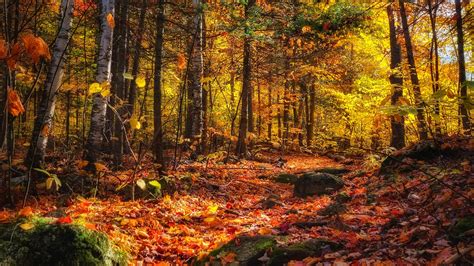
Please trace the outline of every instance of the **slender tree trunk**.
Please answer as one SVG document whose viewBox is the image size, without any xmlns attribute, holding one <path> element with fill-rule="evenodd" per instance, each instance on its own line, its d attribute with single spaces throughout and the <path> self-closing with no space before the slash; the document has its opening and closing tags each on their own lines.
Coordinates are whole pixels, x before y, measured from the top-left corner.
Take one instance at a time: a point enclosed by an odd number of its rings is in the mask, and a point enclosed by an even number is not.
<svg viewBox="0 0 474 266">
<path fill-rule="evenodd" d="M 107 22 L 107 17 L 110 13 L 114 17 L 114 0 L 102 0 L 101 3 L 100 26 L 101 32 L 97 65 L 97 72 L 96 81 L 99 83 L 110 82 L 111 72 L 111 57 L 113 34 L 113 30 Z M 107 105 L 108 101 L 108 97 L 104 97 L 99 93 L 95 93 L 92 97 L 93 103 L 91 115 L 90 129 L 85 147 L 85 157 L 90 163 L 94 163 L 98 160 L 98 155 L 102 141 L 105 127 Z"/>
<path fill-rule="evenodd" d="M 139 71 L 140 59 L 142 47 L 142 43 L 144 31 L 141 29 L 144 29 L 145 23 L 146 14 L 148 5 L 148 0 L 143 0 L 142 3 L 139 19 L 138 30 L 139 28 L 138 37 L 135 44 L 134 56 L 132 70 L 132 76 L 137 77 Z M 135 110 L 135 105 L 137 94 L 137 87 L 135 82 L 131 82 L 129 91 L 128 96 L 129 108 L 128 113 L 129 111 L 129 116 L 132 116 Z"/>
<path fill-rule="evenodd" d="M 462 9 L 461 0 L 455 0 L 456 18 L 457 41 L 459 72 L 459 80 L 461 103 L 460 108 L 459 106 L 462 124 L 465 135 L 471 135 L 470 115 L 465 103 L 468 99 L 467 91 L 466 76 L 465 58 L 464 51 L 464 41 L 463 26 Z"/>
<path fill-rule="evenodd" d="M 309 111 L 307 125 L 307 147 L 311 147 L 313 141 L 314 133 L 315 113 L 316 98 L 315 91 L 315 85 L 313 81 L 309 90 Z"/>
<path fill-rule="evenodd" d="M 401 71 L 402 71 L 401 67 L 402 57 L 400 44 L 398 43 L 397 32 L 392 4 L 387 5 L 387 12 L 389 21 L 390 39 L 390 51 L 391 59 L 390 64 L 391 70 L 391 74 L 389 78 L 392 88 L 391 106 L 397 106 L 399 100 L 403 95 L 403 79 Z M 391 146 L 399 149 L 405 146 L 405 138 L 404 117 L 400 115 L 395 116 L 391 116 L 390 120 L 391 122 Z"/>
<path fill-rule="evenodd" d="M 124 128 L 123 122 L 126 115 L 126 108 L 122 107 L 120 103 L 123 100 L 127 97 L 126 92 L 126 81 L 123 75 L 123 73 L 127 72 L 127 41 L 128 37 L 127 30 L 127 24 L 129 1 L 127 0 L 116 1 L 116 8 L 121 9 L 117 11 L 118 15 L 116 16 L 117 22 L 118 20 L 116 33 L 113 37 L 115 46 L 112 56 L 112 64 L 117 65 L 112 76 L 112 104 L 118 113 L 113 112 L 111 113 L 113 124 L 112 138 L 111 141 L 113 150 L 114 164 L 117 165 L 121 165 L 123 159 L 124 134 L 123 128 Z"/>
<path fill-rule="evenodd" d="M 163 170 L 165 165 L 163 154 L 163 138 L 162 115 L 162 65 L 164 36 L 165 24 L 165 19 L 164 0 L 159 0 L 158 5 L 158 12 L 156 24 L 155 52 L 155 61 L 154 84 L 154 101 L 153 105 L 154 117 L 154 133 L 153 148 L 155 160 L 157 163 L 161 164 Z"/>
<path fill-rule="evenodd" d="M 189 110 L 192 118 L 191 127 L 191 137 L 196 141 L 200 142 L 200 140 L 203 128 L 203 108 L 202 104 L 203 100 L 203 90 L 201 80 L 203 76 L 203 24 L 202 5 L 201 0 L 193 0 L 193 4 L 196 10 L 195 16 L 193 20 L 193 24 L 195 29 L 195 35 L 190 62 L 191 66 L 189 85 L 190 91 L 192 92 L 191 96 L 192 106 L 191 110 Z"/>
<path fill-rule="evenodd" d="M 235 125 L 233 117 L 236 113 L 234 109 L 238 107 L 235 107 L 235 74 L 233 70 L 231 70 L 230 75 L 230 82 L 229 80 L 231 93 L 230 104 L 231 108 L 230 108 L 232 112 L 231 111 L 231 116 L 230 118 L 232 119 L 231 128 L 231 136 L 234 136 L 235 134 Z M 233 54 L 232 56 L 231 65 L 234 65 L 233 58 Z"/>
<path fill-rule="evenodd" d="M 270 142 L 272 139 L 272 121 L 273 117 L 272 102 L 272 91 L 271 86 L 268 86 L 268 103 L 267 108 L 268 112 L 267 129 L 267 137 Z"/>
<path fill-rule="evenodd" d="M 427 128 L 424 116 L 424 106 L 421 94 L 420 86 L 414 57 L 412 45 L 407 16 L 404 4 L 404 0 L 399 0 L 400 10 L 401 19 L 405 42 L 407 57 L 409 65 L 410 71 L 410 77 L 413 88 L 417 110 L 418 129 L 419 131 L 420 139 L 424 140 L 428 138 Z"/>
<path fill-rule="evenodd" d="M 241 103 L 242 101 L 239 129 L 239 133 L 236 152 L 239 157 L 245 158 L 247 154 L 247 145 L 248 117 L 248 106 L 249 102 L 248 98 L 251 90 L 251 49 L 251 37 L 247 35 L 250 33 L 247 27 L 246 32 L 247 36 L 244 37 L 243 62 L 243 77 L 242 92 Z M 255 4 L 257 0 L 249 0 L 245 6 L 245 20 L 249 19 L 250 11 Z"/>
<path fill-rule="evenodd" d="M 428 2 L 430 21 L 432 33 L 432 45 L 430 51 L 430 66 L 432 82 L 433 93 L 439 92 L 439 59 L 438 42 L 438 38 L 436 28 L 436 24 L 438 5 L 438 0 L 434 1 L 435 6 L 433 8 L 433 4 L 430 0 Z M 435 132 L 437 137 L 441 137 L 440 116 L 440 107 L 439 100 L 435 100 L 435 111 L 434 109 L 435 115 L 434 121 L 435 127 Z M 434 59 L 434 65 L 432 64 Z"/>
<path fill-rule="evenodd" d="M 61 23 L 57 37 L 54 44 L 52 60 L 50 66 L 42 93 L 41 101 L 39 107 L 36 119 L 35 120 L 31 143 L 26 160 L 26 162 L 34 167 L 42 167 L 44 160 L 49 133 L 51 132 L 52 122 L 55 110 L 56 99 L 58 91 L 61 85 L 62 79 L 64 75 L 64 66 L 66 58 L 66 51 L 70 40 L 74 5 L 74 1 L 70 0 L 63 0 L 61 4 Z"/>
</svg>

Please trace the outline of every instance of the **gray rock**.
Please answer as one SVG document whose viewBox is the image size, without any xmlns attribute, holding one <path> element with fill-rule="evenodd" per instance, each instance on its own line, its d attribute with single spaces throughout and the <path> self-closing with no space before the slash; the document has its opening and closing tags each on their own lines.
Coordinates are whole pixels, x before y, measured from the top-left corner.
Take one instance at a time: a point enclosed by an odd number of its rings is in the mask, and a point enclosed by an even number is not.
<svg viewBox="0 0 474 266">
<path fill-rule="evenodd" d="M 281 183 L 294 184 L 298 178 L 299 177 L 293 174 L 281 173 L 283 174 L 280 174 L 274 178 L 274 181 L 278 183 Z"/>
<path fill-rule="evenodd" d="M 295 183 L 294 190 L 294 195 L 299 197 L 303 197 L 317 195 L 323 195 L 332 193 L 332 192 L 342 188 L 345 185 L 342 179 L 334 175 L 326 173 L 307 173 L 300 176 Z"/>
</svg>

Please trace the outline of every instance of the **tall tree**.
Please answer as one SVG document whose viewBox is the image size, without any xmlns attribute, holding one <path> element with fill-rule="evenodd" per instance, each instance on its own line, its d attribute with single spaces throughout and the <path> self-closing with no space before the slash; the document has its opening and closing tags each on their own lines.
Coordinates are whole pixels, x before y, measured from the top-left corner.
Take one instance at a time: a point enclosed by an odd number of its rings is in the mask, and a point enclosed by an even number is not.
<svg viewBox="0 0 474 266">
<path fill-rule="evenodd" d="M 387 6 L 387 11 L 389 24 L 390 38 L 390 63 L 391 73 L 389 78 L 392 88 L 391 105 L 396 107 L 399 102 L 399 100 L 403 95 L 403 79 L 401 71 L 402 56 L 401 49 L 397 36 L 397 29 L 394 16 L 393 7 L 392 8 L 393 2 Z M 399 149 L 405 146 L 405 138 L 404 117 L 400 115 L 395 115 L 390 117 L 391 127 L 391 140 L 390 145 L 395 148 Z"/>
<path fill-rule="evenodd" d="M 113 21 L 115 11 L 114 6 L 114 0 L 102 0 L 101 3 L 100 26 L 101 31 L 97 61 L 97 69 L 96 82 L 106 85 L 111 79 L 111 58 L 113 34 L 113 24 L 110 22 Z M 91 115 L 90 128 L 85 148 L 85 158 L 91 163 L 95 163 L 97 160 L 103 137 L 105 126 L 107 105 L 109 96 L 104 96 L 99 92 L 92 95 L 93 102 Z"/>
<path fill-rule="evenodd" d="M 466 71 L 464 49 L 463 21 L 462 14 L 462 7 L 461 0 L 455 0 L 456 18 L 457 42 L 458 55 L 459 73 L 459 81 L 461 101 L 460 110 L 460 114 L 463 128 L 466 134 L 471 135 L 470 115 L 465 103 L 468 100 L 466 78 Z"/>
<path fill-rule="evenodd" d="M 415 99 L 415 103 L 417 108 L 417 117 L 418 127 L 420 139 L 424 140 L 428 138 L 428 135 L 426 123 L 424 116 L 424 106 L 422 98 L 419 80 L 417 72 L 413 50 L 412 42 L 409 30 L 409 26 L 405 7 L 404 0 L 399 0 L 400 9 L 400 13 L 405 42 L 408 64 L 409 62 L 410 77 L 413 88 L 413 91 Z"/>
<path fill-rule="evenodd" d="M 203 68 L 203 22 L 202 18 L 203 10 L 203 6 L 201 0 L 193 0 L 193 6 L 195 9 L 195 14 L 192 23 L 194 31 L 191 43 L 190 67 L 188 85 L 188 109 L 186 135 L 194 140 L 199 142 L 200 140 L 203 128 L 203 90 L 202 86 Z"/>
<path fill-rule="evenodd" d="M 251 39 L 250 32 L 248 26 L 245 29 L 244 45 L 243 50 L 243 67 L 241 101 L 242 104 L 240 118 L 238 139 L 236 152 L 239 157 L 246 157 L 247 151 L 247 145 L 248 117 L 248 107 L 249 101 L 248 101 L 251 84 Z M 246 4 L 244 9 L 245 15 L 245 19 L 248 20 L 250 16 L 250 12 L 257 0 L 249 0 Z"/>
<path fill-rule="evenodd" d="M 119 165 L 122 163 L 124 139 L 123 124 L 125 117 L 126 110 L 121 103 L 126 97 L 126 82 L 123 74 L 127 72 L 127 59 L 128 29 L 127 24 L 129 1 L 127 0 L 116 1 L 115 5 L 117 16 L 117 28 L 115 31 L 113 38 L 112 67 L 112 91 L 111 103 L 116 110 L 116 112 L 112 112 L 113 122 L 114 120 L 111 141 L 112 144 L 114 161 L 115 165 Z"/>
<path fill-rule="evenodd" d="M 61 14 L 59 32 L 54 43 L 52 59 L 48 72 L 44 87 L 43 87 L 41 100 L 36 118 L 35 119 L 31 143 L 26 159 L 27 163 L 35 167 L 42 167 L 49 135 L 51 128 L 55 110 L 57 94 L 62 82 L 64 74 L 64 68 L 66 57 L 66 53 L 70 40 L 74 6 L 74 1 L 68 0 L 62 0 L 61 5 Z"/>
<path fill-rule="evenodd" d="M 155 161 L 159 163 L 164 167 L 163 150 L 163 137 L 162 116 L 162 112 L 161 108 L 162 104 L 162 66 L 164 33 L 165 27 L 164 28 L 165 19 L 164 0 L 159 0 L 158 5 L 158 12 L 156 24 L 155 52 L 154 92 L 154 102 L 153 106 L 154 112 L 154 125 L 153 148 L 154 153 Z"/>
<path fill-rule="evenodd" d="M 434 1 L 434 6 L 433 6 L 432 0 L 428 1 L 428 9 L 432 34 L 432 38 L 430 50 L 430 69 L 432 84 L 432 89 L 434 94 L 439 90 L 439 60 L 438 37 L 436 27 L 437 16 L 437 12 L 439 5 L 437 0 Z M 439 100 L 435 100 L 435 108 L 434 112 L 436 116 L 434 120 L 435 128 L 435 134 L 439 137 L 441 134 L 441 129 L 439 121 L 440 119 L 440 107 Z"/>
</svg>

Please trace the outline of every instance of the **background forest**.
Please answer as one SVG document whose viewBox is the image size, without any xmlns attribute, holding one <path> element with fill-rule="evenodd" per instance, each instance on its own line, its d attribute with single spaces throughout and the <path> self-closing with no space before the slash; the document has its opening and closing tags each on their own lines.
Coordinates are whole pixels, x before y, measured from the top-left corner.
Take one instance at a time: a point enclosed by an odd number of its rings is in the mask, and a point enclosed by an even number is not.
<svg viewBox="0 0 474 266">
<path fill-rule="evenodd" d="M 438 144 L 452 138 L 464 140 L 472 148 L 474 69 L 474 4 L 468 0 L 391 1 L 237 0 L 2 0 L 0 11 L 0 112 L 1 206 L 29 205 L 29 196 L 68 194 L 84 196 L 108 196 L 124 192 L 134 200 L 140 189 L 149 188 L 154 198 L 165 195 L 160 190 L 180 191 L 182 178 L 207 184 L 208 170 L 230 163 L 233 170 L 258 168 L 252 162 L 264 162 L 282 169 L 296 162 L 291 171 L 300 174 L 323 155 L 344 163 L 353 157 L 364 161 L 356 163 L 372 170 L 397 149 L 428 142 Z M 174 250 L 180 259 L 187 259 L 218 245 L 204 244 L 191 251 Z M 170 259 L 164 255 L 153 255 L 141 248 L 130 252 L 135 256 Z M 217 213 L 217 203 L 210 203 L 207 219 Z M 467 185 L 468 196 L 460 195 L 472 205 L 472 191 Z M 100 190 L 103 181 L 114 188 Z M 461 164 L 469 168 L 472 162 L 468 159 Z M 169 204 L 170 195 L 159 204 Z M 171 179 L 180 175 L 177 186 Z M 467 176 L 471 169 L 463 168 Z"/>
</svg>

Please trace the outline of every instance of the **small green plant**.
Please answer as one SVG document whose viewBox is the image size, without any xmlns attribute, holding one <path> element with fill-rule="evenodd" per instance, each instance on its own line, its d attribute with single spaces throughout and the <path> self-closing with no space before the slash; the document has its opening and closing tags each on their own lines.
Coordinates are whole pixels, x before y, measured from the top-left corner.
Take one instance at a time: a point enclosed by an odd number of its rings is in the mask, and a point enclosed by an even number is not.
<svg viewBox="0 0 474 266">
<path fill-rule="evenodd" d="M 52 188 L 53 183 L 55 184 L 56 192 L 61 186 L 62 185 L 60 180 L 56 174 L 49 173 L 49 172 L 43 169 L 38 168 L 34 168 L 32 169 L 36 171 L 42 173 L 47 176 L 46 182 L 46 187 L 48 190 Z"/>
</svg>

